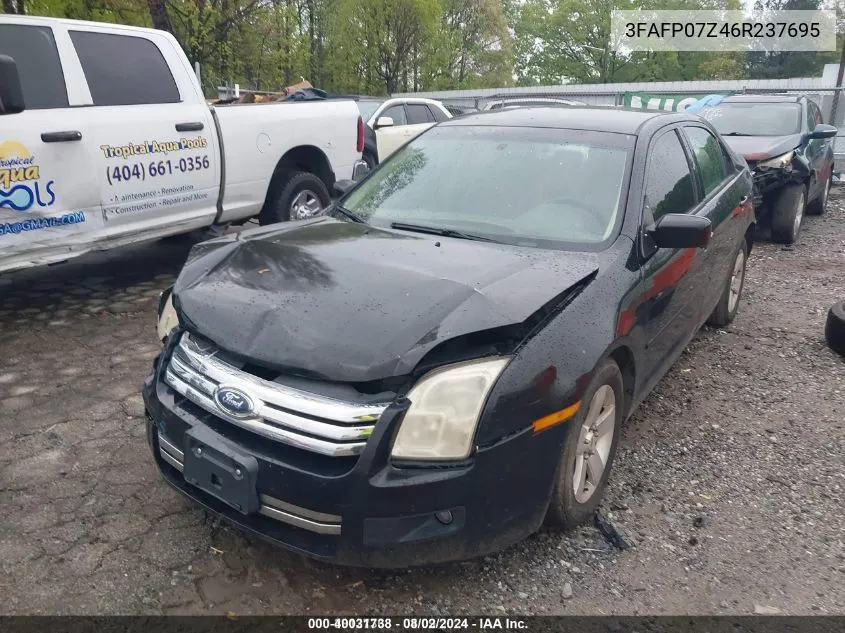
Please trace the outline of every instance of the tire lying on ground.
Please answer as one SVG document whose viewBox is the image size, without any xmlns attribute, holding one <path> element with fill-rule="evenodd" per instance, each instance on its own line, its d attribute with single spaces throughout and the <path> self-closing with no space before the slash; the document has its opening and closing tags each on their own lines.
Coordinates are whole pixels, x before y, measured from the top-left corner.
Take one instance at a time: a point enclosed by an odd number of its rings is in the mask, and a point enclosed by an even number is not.
<svg viewBox="0 0 845 633">
<path fill-rule="evenodd" d="M 830 308 L 828 313 L 825 331 L 826 340 L 829 347 L 841 355 L 845 356 L 845 301 L 841 301 Z"/>
</svg>

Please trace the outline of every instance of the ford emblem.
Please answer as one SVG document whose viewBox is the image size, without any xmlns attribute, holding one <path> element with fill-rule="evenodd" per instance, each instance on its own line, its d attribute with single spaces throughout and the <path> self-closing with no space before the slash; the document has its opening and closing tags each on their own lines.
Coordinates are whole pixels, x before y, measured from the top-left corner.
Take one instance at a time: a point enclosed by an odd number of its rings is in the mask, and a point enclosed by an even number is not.
<svg viewBox="0 0 845 633">
<path fill-rule="evenodd" d="M 245 393 L 238 389 L 227 387 L 220 387 L 215 391 L 214 398 L 217 405 L 222 411 L 234 417 L 250 417 L 254 412 L 254 404 L 252 399 Z"/>
</svg>

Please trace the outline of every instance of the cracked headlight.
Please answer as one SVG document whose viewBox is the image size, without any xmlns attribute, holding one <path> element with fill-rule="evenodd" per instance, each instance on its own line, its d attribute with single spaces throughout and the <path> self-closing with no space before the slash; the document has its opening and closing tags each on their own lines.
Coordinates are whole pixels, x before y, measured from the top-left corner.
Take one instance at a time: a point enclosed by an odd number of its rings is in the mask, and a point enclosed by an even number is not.
<svg viewBox="0 0 845 633">
<path fill-rule="evenodd" d="M 390 454 L 393 458 L 407 460 L 459 460 L 467 458 L 471 454 L 474 436 L 482 409 L 493 385 L 510 359 L 498 357 L 458 363 L 434 370 L 422 377 L 406 396 L 412 402 L 402 421 Z"/>
<path fill-rule="evenodd" d="M 780 169 L 790 165 L 794 155 L 794 150 L 774 158 L 759 162 L 756 168 L 769 169 Z"/>
<path fill-rule="evenodd" d="M 178 318 L 172 302 L 172 288 L 167 288 L 159 298 L 157 333 L 159 340 L 163 342 L 174 328 L 179 325 Z"/>
</svg>

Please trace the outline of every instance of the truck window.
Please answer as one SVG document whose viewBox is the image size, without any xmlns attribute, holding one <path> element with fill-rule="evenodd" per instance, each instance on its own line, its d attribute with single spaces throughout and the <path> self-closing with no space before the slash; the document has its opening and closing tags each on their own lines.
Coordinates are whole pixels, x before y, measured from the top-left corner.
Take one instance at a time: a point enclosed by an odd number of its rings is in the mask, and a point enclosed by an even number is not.
<svg viewBox="0 0 845 633">
<path fill-rule="evenodd" d="M 70 31 L 71 38 L 80 60 L 95 106 L 110 106 L 173 103 L 181 102 L 179 92 L 169 68 L 159 49 L 152 41 L 139 37 L 83 31 Z"/>
<path fill-rule="evenodd" d="M 68 97 L 59 55 L 51 29 L 47 27 L 6 24 L 0 26 L 0 54 L 12 57 L 16 63 L 21 83 L 24 100 L 27 109 L 43 109 L 68 107 Z"/>
</svg>

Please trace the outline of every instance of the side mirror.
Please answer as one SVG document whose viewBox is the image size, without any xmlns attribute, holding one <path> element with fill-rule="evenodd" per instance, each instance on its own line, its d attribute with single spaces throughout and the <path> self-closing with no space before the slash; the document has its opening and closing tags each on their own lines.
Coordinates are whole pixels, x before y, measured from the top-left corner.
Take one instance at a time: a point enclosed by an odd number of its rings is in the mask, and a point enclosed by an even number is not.
<svg viewBox="0 0 845 633">
<path fill-rule="evenodd" d="M 339 195 L 343 196 L 357 184 L 354 180 L 344 179 L 343 180 L 339 180 L 334 183 L 334 189 Z"/>
<path fill-rule="evenodd" d="M 710 219 L 698 216 L 682 214 L 666 214 L 654 226 L 647 229 L 647 233 L 658 248 L 702 248 L 708 245 L 712 236 L 712 225 Z"/>
<path fill-rule="evenodd" d="M 25 110 L 25 105 L 20 80 L 14 59 L 8 56 L 0 55 L 0 115 L 16 114 Z"/>
<path fill-rule="evenodd" d="M 394 126 L 394 122 L 392 118 L 386 116 L 382 116 L 377 119 L 374 129 L 377 130 L 384 127 L 390 127 Z"/>
<path fill-rule="evenodd" d="M 818 124 L 812 132 L 807 135 L 807 139 L 823 139 L 835 137 L 838 133 L 838 129 L 835 126 L 827 124 Z"/>
</svg>

